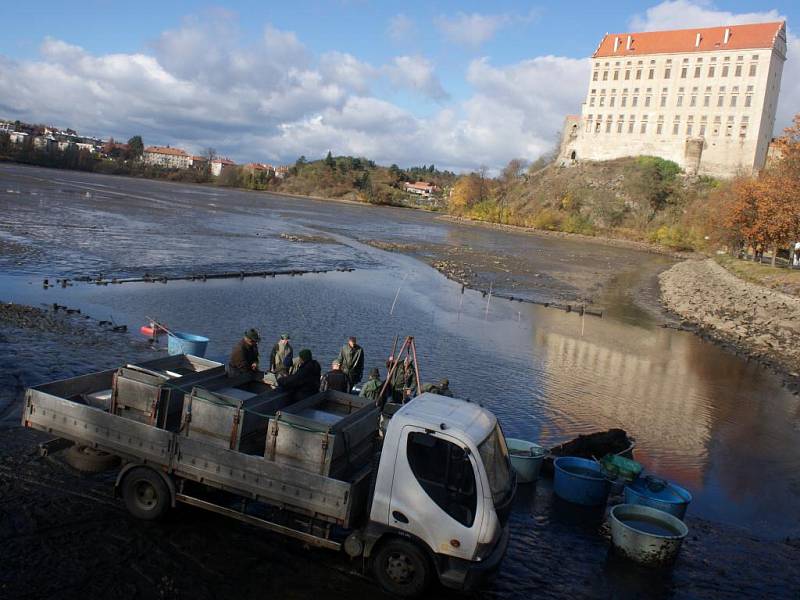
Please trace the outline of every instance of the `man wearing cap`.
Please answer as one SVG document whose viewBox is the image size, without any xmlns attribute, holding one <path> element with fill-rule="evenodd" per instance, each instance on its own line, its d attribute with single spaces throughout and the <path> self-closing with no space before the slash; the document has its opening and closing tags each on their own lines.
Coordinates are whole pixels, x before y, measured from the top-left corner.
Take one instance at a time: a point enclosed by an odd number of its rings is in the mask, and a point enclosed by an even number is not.
<svg viewBox="0 0 800 600">
<path fill-rule="evenodd" d="M 298 401 L 319 392 L 320 386 L 321 367 L 317 361 L 313 360 L 311 350 L 304 349 L 299 352 L 297 370 L 293 374 L 282 377 L 278 379 L 278 383 L 279 387 L 293 393 L 293 401 Z"/>
<path fill-rule="evenodd" d="M 356 337 L 351 336 L 348 340 L 347 344 L 342 347 L 336 360 L 340 363 L 342 371 L 347 375 L 351 388 L 362 380 L 364 364 L 364 353 L 362 348 L 357 343 Z"/>
<path fill-rule="evenodd" d="M 251 373 L 257 371 L 258 367 L 259 357 L 258 344 L 260 337 L 256 330 L 252 328 L 245 332 L 244 336 L 234 347 L 230 356 L 227 370 L 229 375 L 233 376 L 245 373 Z"/>
<path fill-rule="evenodd" d="M 285 333 L 280 336 L 280 340 L 273 346 L 270 356 L 270 370 L 277 376 L 288 374 L 293 362 L 293 349 L 290 343 L 290 337 L 288 333 Z"/>
<path fill-rule="evenodd" d="M 331 365 L 332 370 L 324 374 L 322 377 L 320 385 L 320 391 L 332 390 L 347 393 L 350 391 L 350 386 L 348 378 L 339 366 L 341 366 L 338 360 L 334 360 Z"/>
<path fill-rule="evenodd" d="M 363 385 L 360 394 L 361 397 L 365 397 L 371 400 L 378 400 L 383 383 L 381 382 L 378 368 L 372 368 L 369 373 L 368 381 Z"/>
</svg>

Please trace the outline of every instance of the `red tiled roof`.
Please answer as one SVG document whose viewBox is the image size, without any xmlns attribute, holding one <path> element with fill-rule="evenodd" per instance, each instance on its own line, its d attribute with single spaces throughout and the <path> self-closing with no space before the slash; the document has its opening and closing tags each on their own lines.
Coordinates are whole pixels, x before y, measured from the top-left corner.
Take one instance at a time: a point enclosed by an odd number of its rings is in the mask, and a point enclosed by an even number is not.
<svg viewBox="0 0 800 600">
<path fill-rule="evenodd" d="M 144 153 L 153 153 L 170 155 L 177 156 L 188 156 L 184 150 L 177 148 L 153 146 L 145 148 Z"/>
<path fill-rule="evenodd" d="M 705 52 L 723 50 L 737 50 L 763 48 L 772 48 L 777 36 L 785 26 L 785 22 L 776 22 L 664 31 L 606 34 L 592 57 L 634 56 L 652 54 L 692 52 Z M 730 30 L 728 42 L 725 43 L 725 30 Z M 616 39 L 619 39 L 616 53 L 614 47 Z M 628 49 L 628 36 L 631 37 L 630 49 Z M 697 46 L 697 34 L 700 34 L 700 42 Z"/>
<path fill-rule="evenodd" d="M 430 189 L 435 187 L 435 185 L 424 182 L 416 182 L 414 183 L 406 183 L 405 185 L 406 187 L 424 190 Z"/>
<path fill-rule="evenodd" d="M 235 165 L 236 163 L 228 159 L 224 158 L 219 158 L 221 159 L 215 159 L 211 162 L 216 163 L 218 163 L 224 165 Z"/>
<path fill-rule="evenodd" d="M 207 162 L 207 158 L 206 157 L 198 156 L 191 156 L 191 160 L 193 161 L 202 162 Z"/>
</svg>

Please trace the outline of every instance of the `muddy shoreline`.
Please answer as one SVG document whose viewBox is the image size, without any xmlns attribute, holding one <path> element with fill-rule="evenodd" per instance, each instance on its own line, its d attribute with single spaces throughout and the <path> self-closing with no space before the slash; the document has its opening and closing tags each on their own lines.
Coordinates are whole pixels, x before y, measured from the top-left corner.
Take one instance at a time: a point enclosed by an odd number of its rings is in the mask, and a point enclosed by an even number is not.
<svg viewBox="0 0 800 600">
<path fill-rule="evenodd" d="M 780 375 L 786 387 L 796 394 L 800 394 L 800 347 L 797 343 L 800 336 L 800 299 L 738 278 L 711 259 L 683 261 L 659 275 L 663 305 L 680 318 L 684 328 L 716 343 L 734 353 L 756 361 Z"/>
</svg>

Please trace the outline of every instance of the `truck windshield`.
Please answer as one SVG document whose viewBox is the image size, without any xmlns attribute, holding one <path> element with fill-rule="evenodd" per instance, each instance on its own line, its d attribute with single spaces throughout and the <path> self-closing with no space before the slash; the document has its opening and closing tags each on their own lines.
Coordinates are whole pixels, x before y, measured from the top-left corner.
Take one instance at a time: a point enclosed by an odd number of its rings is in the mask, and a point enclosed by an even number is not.
<svg viewBox="0 0 800 600">
<path fill-rule="evenodd" d="M 490 488 L 495 505 L 501 504 L 508 494 L 512 484 L 508 450 L 501 429 L 498 424 L 495 428 L 479 446 L 478 449 L 487 472 Z"/>
</svg>

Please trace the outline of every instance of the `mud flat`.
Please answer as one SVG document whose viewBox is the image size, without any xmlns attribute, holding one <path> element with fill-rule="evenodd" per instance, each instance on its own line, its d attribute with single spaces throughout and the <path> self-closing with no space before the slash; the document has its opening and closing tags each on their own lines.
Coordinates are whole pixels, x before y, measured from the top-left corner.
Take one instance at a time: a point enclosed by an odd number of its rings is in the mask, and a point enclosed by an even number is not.
<svg viewBox="0 0 800 600">
<path fill-rule="evenodd" d="M 758 360 L 780 372 L 796 394 L 800 389 L 800 299 L 738 278 L 712 260 L 686 260 L 659 275 L 663 303 L 667 308 L 698 328 L 698 332 L 741 353 Z"/>
</svg>

